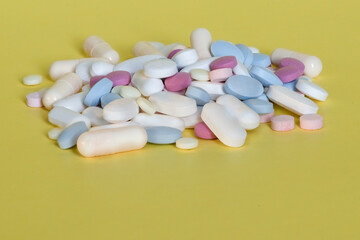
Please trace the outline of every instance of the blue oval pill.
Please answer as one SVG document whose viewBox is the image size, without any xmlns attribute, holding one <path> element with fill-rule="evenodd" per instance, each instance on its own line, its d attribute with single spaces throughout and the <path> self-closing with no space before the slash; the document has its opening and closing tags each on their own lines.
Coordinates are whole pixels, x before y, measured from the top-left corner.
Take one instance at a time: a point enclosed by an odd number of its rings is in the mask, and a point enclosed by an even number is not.
<svg viewBox="0 0 360 240">
<path fill-rule="evenodd" d="M 219 40 L 212 43 L 210 48 L 211 52 L 214 57 L 233 56 L 235 56 L 239 62 L 243 63 L 244 61 L 244 56 L 240 49 L 236 47 L 233 43 L 222 40 Z"/>
<path fill-rule="evenodd" d="M 263 84 L 263 86 L 267 87 L 271 85 L 283 85 L 282 81 L 272 72 L 269 70 L 263 67 L 257 66 L 252 66 L 249 72 L 251 76 L 259 81 Z"/>
<path fill-rule="evenodd" d="M 269 101 L 265 93 L 261 94 L 258 98 L 257 96 L 257 99 L 266 100 L 264 101 Z"/>
<path fill-rule="evenodd" d="M 190 86 L 187 89 L 185 94 L 186 96 L 195 100 L 197 105 L 200 106 L 202 106 L 209 102 L 210 102 L 211 98 L 209 94 L 209 93 L 202 89 L 198 87 Z"/>
<path fill-rule="evenodd" d="M 224 89 L 226 93 L 230 94 L 242 100 L 245 100 L 251 98 L 255 98 L 261 95 L 264 91 L 263 87 L 261 83 L 255 79 L 247 76 L 239 75 L 234 75 L 227 79 L 227 80 L 224 85 Z"/>
<path fill-rule="evenodd" d="M 242 44 L 236 44 L 236 48 L 237 47 L 240 49 L 244 56 L 244 63 L 243 61 L 244 66 L 248 67 L 252 64 L 253 60 L 253 54 L 252 52 L 246 45 Z"/>
<path fill-rule="evenodd" d="M 265 114 L 270 113 L 274 111 L 273 106 L 273 105 L 271 102 L 260 99 L 250 99 L 243 101 L 243 102 L 257 113 L 260 114 Z"/>
<path fill-rule="evenodd" d="M 100 99 L 102 109 L 103 108 L 109 103 L 113 101 L 121 98 L 119 94 L 113 93 L 108 93 L 104 94 Z"/>
<path fill-rule="evenodd" d="M 295 91 L 296 90 L 295 86 L 298 80 L 296 78 L 295 80 L 287 83 L 284 83 L 283 86 L 291 90 Z"/>
<path fill-rule="evenodd" d="M 271 61 L 270 56 L 265 54 L 259 53 L 254 53 L 253 56 L 253 60 L 251 64 L 251 65 L 256 66 L 267 67 L 271 65 Z"/>
<path fill-rule="evenodd" d="M 91 88 L 86 96 L 84 100 L 84 104 L 87 106 L 97 106 L 99 103 L 102 96 L 111 91 L 113 84 L 113 83 L 110 79 L 106 78 L 103 78 L 92 87 Z"/>
<path fill-rule="evenodd" d="M 168 127 L 158 126 L 160 127 L 150 127 L 146 128 L 146 130 L 148 137 L 148 141 L 149 143 L 160 144 L 169 144 L 177 142 L 175 141 L 182 137 L 182 133 L 179 129 Z"/>
<path fill-rule="evenodd" d="M 76 122 L 70 125 L 63 130 L 59 136 L 57 140 L 58 144 L 59 145 L 61 149 L 67 149 L 72 147 L 75 146 L 80 135 L 85 132 L 89 130 L 88 129 L 86 125 L 83 121 L 79 121 L 81 122 Z"/>
</svg>

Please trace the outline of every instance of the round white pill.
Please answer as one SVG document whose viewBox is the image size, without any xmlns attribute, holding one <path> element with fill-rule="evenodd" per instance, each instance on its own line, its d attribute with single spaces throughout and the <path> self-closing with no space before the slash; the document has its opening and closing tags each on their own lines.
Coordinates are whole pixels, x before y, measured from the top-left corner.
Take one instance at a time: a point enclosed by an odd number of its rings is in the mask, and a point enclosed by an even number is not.
<svg viewBox="0 0 360 240">
<path fill-rule="evenodd" d="M 141 94 L 138 89 L 135 88 L 131 86 L 120 86 L 119 91 L 119 95 L 123 97 L 124 98 L 137 98 L 141 96 Z"/>
<path fill-rule="evenodd" d="M 57 140 L 58 136 L 61 134 L 62 130 L 61 128 L 55 128 L 51 129 L 48 133 L 48 137 L 52 140 Z"/>
<path fill-rule="evenodd" d="M 157 109 L 156 105 L 151 102 L 148 100 L 142 97 L 138 97 L 136 101 L 141 110 L 145 112 L 146 113 L 150 114 L 154 114 L 157 110 Z"/>
<path fill-rule="evenodd" d="M 196 138 L 188 137 L 183 137 L 185 138 L 181 138 L 176 141 L 176 147 L 180 149 L 193 149 L 197 147 L 198 145 L 198 140 Z"/>
<path fill-rule="evenodd" d="M 114 66 L 113 64 L 101 61 L 97 61 L 92 64 L 90 68 L 90 72 L 91 76 L 106 75 L 112 72 L 114 68 Z"/>
<path fill-rule="evenodd" d="M 40 75 L 29 75 L 23 78 L 23 84 L 25 85 L 29 85 L 29 86 L 33 85 L 37 85 L 41 83 L 42 81 L 42 76 Z"/>
<path fill-rule="evenodd" d="M 209 81 L 210 79 L 209 75 L 209 71 L 202 69 L 192 69 L 190 72 L 191 78 L 198 81 Z"/>
<path fill-rule="evenodd" d="M 173 75 L 178 72 L 177 65 L 175 62 L 169 59 L 155 59 L 157 60 L 152 60 L 144 64 L 144 68 L 143 68 L 145 76 L 152 78 L 164 78 L 169 77 Z"/>
<path fill-rule="evenodd" d="M 197 53 L 195 49 L 184 49 L 177 53 L 172 57 L 172 59 L 177 65 L 180 69 L 185 67 L 186 66 L 193 64 L 198 61 L 199 58 Z"/>
</svg>

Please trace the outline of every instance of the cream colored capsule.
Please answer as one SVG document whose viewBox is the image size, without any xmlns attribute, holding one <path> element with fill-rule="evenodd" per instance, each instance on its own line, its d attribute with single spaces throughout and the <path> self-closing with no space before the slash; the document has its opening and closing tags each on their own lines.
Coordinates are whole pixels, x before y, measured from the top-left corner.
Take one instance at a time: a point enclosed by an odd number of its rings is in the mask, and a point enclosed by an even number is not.
<svg viewBox="0 0 360 240">
<path fill-rule="evenodd" d="M 149 42 L 145 41 L 141 41 L 141 42 L 136 43 L 134 47 L 133 48 L 133 53 L 135 57 L 147 55 L 163 55 L 160 51 Z"/>
<path fill-rule="evenodd" d="M 83 156 L 87 157 L 91 157 L 116 153 L 121 152 L 134 150 L 142 148 L 146 145 L 147 141 L 147 135 L 146 131 L 143 127 L 137 126 L 131 126 L 127 127 L 118 128 L 110 129 L 104 129 L 95 131 L 85 132 L 78 138 L 77 145 L 78 150 Z"/>
<path fill-rule="evenodd" d="M 196 49 L 197 52 L 200 59 L 210 58 L 211 56 L 210 51 L 210 47 L 212 40 L 211 34 L 207 29 L 203 28 L 200 28 L 196 29 L 192 32 L 190 37 L 191 43 L 191 47 L 195 49 Z"/>
<path fill-rule="evenodd" d="M 43 104 L 47 109 L 51 109 L 53 107 L 53 103 L 54 103 L 59 100 L 71 95 L 79 91 L 82 86 L 82 81 L 80 77 L 76 74 L 74 73 L 68 73 L 55 82 L 44 94 L 42 99 L 43 103 Z"/>
<path fill-rule="evenodd" d="M 86 54 L 92 57 L 98 57 L 108 59 L 110 63 L 115 64 L 119 61 L 119 54 L 111 47 L 109 43 L 105 42 L 104 40 L 97 36 L 89 36 L 85 41 L 84 46 L 84 50 Z"/>
</svg>

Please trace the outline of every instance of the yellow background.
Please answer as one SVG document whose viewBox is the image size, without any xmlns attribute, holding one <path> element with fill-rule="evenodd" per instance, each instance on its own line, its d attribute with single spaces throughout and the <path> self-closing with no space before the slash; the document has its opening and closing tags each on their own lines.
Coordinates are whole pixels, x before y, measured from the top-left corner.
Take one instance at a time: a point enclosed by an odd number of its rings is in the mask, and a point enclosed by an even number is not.
<svg viewBox="0 0 360 240">
<path fill-rule="evenodd" d="M 360 215 L 359 99 L 359 23 L 359 5 L 356 0 L 249 1 L 233 0 L 214 1 L 198 0 L 185 1 L 93 0 L 82 1 L 68 0 L 58 1 L 23 0 L 19 1 L 2 1 L 0 5 L 1 100 L 0 221 L 0 239 L 9 240 L 16 239 L 57 240 L 88 239 L 183 239 L 287 239 L 360 239 L 359 219 Z M 53 61 L 83 57 L 82 46 L 85 37 L 94 34 L 101 36 L 117 50 L 123 60 L 132 56 L 131 49 L 136 42 L 142 40 L 160 41 L 165 43 L 180 42 L 188 44 L 191 31 L 198 27 L 207 27 L 216 41 L 221 39 L 256 47 L 268 54 L 279 46 L 318 56 L 323 60 L 324 70 L 314 81 L 329 91 L 329 97 L 326 102 L 318 104 L 325 121 L 325 128 L 314 133 L 299 129 L 286 133 L 273 132 L 267 123 L 249 133 L 245 147 L 231 150 L 217 141 L 201 141 L 198 150 L 182 151 L 172 146 L 147 145 L 143 150 L 92 159 L 82 158 L 75 149 L 63 151 L 58 148 L 56 143 L 47 138 L 47 133 L 52 127 L 47 121 L 47 110 L 27 108 L 24 101 L 26 94 L 53 83 L 48 76 L 48 69 Z M 21 84 L 22 77 L 29 74 L 42 74 L 45 78 L 41 86 L 27 87 Z M 288 113 L 277 108 L 277 113 Z"/>
</svg>

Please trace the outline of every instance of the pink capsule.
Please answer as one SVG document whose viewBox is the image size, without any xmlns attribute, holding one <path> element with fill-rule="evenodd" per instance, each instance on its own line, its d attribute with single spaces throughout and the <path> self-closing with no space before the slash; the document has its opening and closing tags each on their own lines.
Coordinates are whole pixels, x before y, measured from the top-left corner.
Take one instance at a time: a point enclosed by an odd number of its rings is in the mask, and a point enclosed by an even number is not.
<svg viewBox="0 0 360 240">
<path fill-rule="evenodd" d="M 221 57 L 213 61 L 210 65 L 210 69 L 212 70 L 224 68 L 233 68 L 237 65 L 237 61 L 235 57 L 233 56 L 223 56 L 225 57 Z"/>
</svg>

